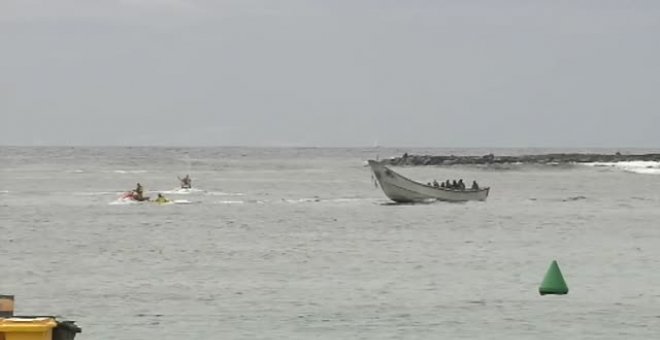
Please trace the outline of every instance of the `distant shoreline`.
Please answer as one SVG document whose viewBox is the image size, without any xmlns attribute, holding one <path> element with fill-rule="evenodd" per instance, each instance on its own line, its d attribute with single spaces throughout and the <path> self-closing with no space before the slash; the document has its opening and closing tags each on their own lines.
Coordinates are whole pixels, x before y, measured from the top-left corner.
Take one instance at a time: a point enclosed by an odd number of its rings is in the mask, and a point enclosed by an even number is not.
<svg viewBox="0 0 660 340">
<path fill-rule="evenodd" d="M 382 163 L 395 166 L 415 166 L 436 165 L 440 166 L 455 165 L 480 165 L 503 164 L 527 164 L 554 165 L 580 163 L 607 163 L 641 161 L 653 161 L 660 162 L 660 153 L 640 154 L 623 154 L 619 153 L 611 154 L 579 153 L 553 153 L 551 154 L 523 155 L 517 156 L 498 156 L 493 154 L 489 154 L 481 156 L 429 155 L 414 155 L 404 154 L 403 156 L 380 160 Z"/>
</svg>

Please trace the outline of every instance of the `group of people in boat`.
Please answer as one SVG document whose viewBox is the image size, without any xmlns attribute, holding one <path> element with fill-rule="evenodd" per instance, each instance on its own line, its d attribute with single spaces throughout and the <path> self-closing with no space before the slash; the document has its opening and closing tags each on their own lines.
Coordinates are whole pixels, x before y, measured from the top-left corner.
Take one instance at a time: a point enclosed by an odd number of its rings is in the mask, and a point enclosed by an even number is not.
<svg viewBox="0 0 660 340">
<path fill-rule="evenodd" d="M 137 201 L 147 201 L 150 199 L 148 196 L 144 196 L 144 189 L 142 185 L 138 182 L 135 189 L 134 189 L 129 192 L 131 198 Z M 180 187 L 183 189 L 192 189 L 192 180 L 188 174 L 183 178 L 177 177 L 180 182 Z M 170 201 L 160 193 L 158 193 L 157 197 L 154 201 L 157 203 L 165 203 Z"/>
<path fill-rule="evenodd" d="M 444 182 L 439 183 L 434 179 L 432 184 L 428 183 L 427 185 L 432 186 L 438 188 L 442 188 L 456 190 L 465 190 L 467 189 L 465 184 L 462 179 L 457 180 L 459 181 L 454 180 L 450 181 L 451 180 L 447 180 Z M 473 190 L 479 190 L 479 186 L 476 181 L 473 181 L 472 185 L 470 189 Z"/>
</svg>

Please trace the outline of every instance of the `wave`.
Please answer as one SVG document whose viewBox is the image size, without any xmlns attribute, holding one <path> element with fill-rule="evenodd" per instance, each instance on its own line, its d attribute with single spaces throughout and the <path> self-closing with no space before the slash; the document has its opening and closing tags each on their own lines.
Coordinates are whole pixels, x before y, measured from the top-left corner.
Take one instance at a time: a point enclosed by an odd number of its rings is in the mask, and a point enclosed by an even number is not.
<svg viewBox="0 0 660 340">
<path fill-rule="evenodd" d="M 218 204 L 275 204 L 280 203 L 293 204 L 316 203 L 353 203 L 363 201 L 373 201 L 373 199 L 359 198 L 341 198 L 331 199 L 309 198 L 287 199 L 283 198 L 279 200 L 260 200 L 256 199 L 238 200 L 223 200 L 212 202 Z"/>
<path fill-rule="evenodd" d="M 626 161 L 622 162 L 603 162 L 585 163 L 585 165 L 593 167 L 599 167 L 612 168 L 638 174 L 643 174 L 660 175 L 660 162 L 652 161 Z"/>
<path fill-rule="evenodd" d="M 295 204 L 300 203 L 314 203 L 319 202 L 322 200 L 319 198 L 301 198 L 299 199 L 282 199 L 283 202 L 287 203 L 291 203 Z"/>
<path fill-rule="evenodd" d="M 147 170 L 115 170 L 112 172 L 116 173 L 121 174 L 140 174 L 147 173 Z"/>
<path fill-rule="evenodd" d="M 225 200 L 221 201 L 217 201 L 213 203 L 220 204 L 245 204 L 246 202 L 247 201 L 239 200 Z"/>
<path fill-rule="evenodd" d="M 154 190 L 155 192 L 159 192 L 165 194 L 173 194 L 184 195 L 196 193 L 203 193 L 206 191 L 205 190 L 194 188 L 187 189 L 179 188 L 174 188 L 176 189 L 160 191 L 162 190 Z"/>
<path fill-rule="evenodd" d="M 336 199 L 332 199 L 322 200 L 326 202 L 343 203 L 351 203 L 365 201 L 373 201 L 373 199 L 361 198 L 334 198 Z"/>
<path fill-rule="evenodd" d="M 577 201 L 586 200 L 589 198 L 588 197 L 580 195 L 576 195 L 578 196 L 571 196 L 563 198 L 543 198 L 531 197 L 525 200 L 527 202 L 572 202 Z"/>
<path fill-rule="evenodd" d="M 288 199 L 280 200 L 285 203 L 295 204 L 306 203 L 348 203 L 367 202 L 371 202 L 375 200 L 368 198 L 334 198 L 324 199 L 316 197 L 310 198 Z"/>
<path fill-rule="evenodd" d="M 0 190 L 0 194 L 8 194 L 11 192 L 8 190 Z"/>
<path fill-rule="evenodd" d="M 191 204 L 195 202 L 188 200 L 187 200 L 173 200 L 172 202 L 175 204 Z"/>
<path fill-rule="evenodd" d="M 187 204 L 191 204 L 196 203 L 196 202 L 195 202 L 188 200 L 169 200 L 169 201 L 161 203 L 153 201 L 145 202 L 147 204 L 152 203 L 150 204 L 159 205 L 172 205 Z M 198 202 L 197 203 L 201 203 L 202 202 Z"/>
<path fill-rule="evenodd" d="M 246 194 L 242 193 L 235 193 L 225 192 L 221 192 L 211 191 L 213 192 L 208 192 L 204 193 L 207 195 L 214 196 L 243 196 Z"/>
</svg>

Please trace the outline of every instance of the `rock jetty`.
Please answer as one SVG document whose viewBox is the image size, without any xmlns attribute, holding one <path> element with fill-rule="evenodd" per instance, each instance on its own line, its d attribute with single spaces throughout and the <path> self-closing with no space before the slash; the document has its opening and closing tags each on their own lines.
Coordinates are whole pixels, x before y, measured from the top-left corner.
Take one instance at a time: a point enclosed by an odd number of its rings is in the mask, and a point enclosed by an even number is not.
<svg viewBox="0 0 660 340">
<path fill-rule="evenodd" d="M 602 163 L 633 161 L 660 161 L 660 154 L 624 154 L 618 153 L 612 154 L 570 153 L 562 153 L 531 155 L 507 156 L 499 156 L 492 154 L 480 156 L 469 156 L 441 155 L 437 156 L 427 155 L 408 155 L 407 153 L 400 157 L 395 157 L 381 161 L 386 164 L 396 166 L 444 165 L 487 165 L 510 164 L 564 165 L 579 163 Z"/>
</svg>

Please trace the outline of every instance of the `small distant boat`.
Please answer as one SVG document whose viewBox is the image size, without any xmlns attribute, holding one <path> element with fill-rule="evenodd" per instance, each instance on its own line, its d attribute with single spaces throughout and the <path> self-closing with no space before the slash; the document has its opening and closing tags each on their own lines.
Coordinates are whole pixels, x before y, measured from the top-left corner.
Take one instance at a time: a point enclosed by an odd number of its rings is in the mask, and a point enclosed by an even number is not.
<svg viewBox="0 0 660 340">
<path fill-rule="evenodd" d="M 457 202 L 466 201 L 484 201 L 488 197 L 489 191 L 489 187 L 480 188 L 475 190 L 471 189 L 461 190 L 431 186 L 411 180 L 395 172 L 377 161 L 369 160 L 368 163 L 372 170 L 381 188 L 387 197 L 396 202 L 404 203 L 421 202 L 433 200 Z"/>
</svg>

